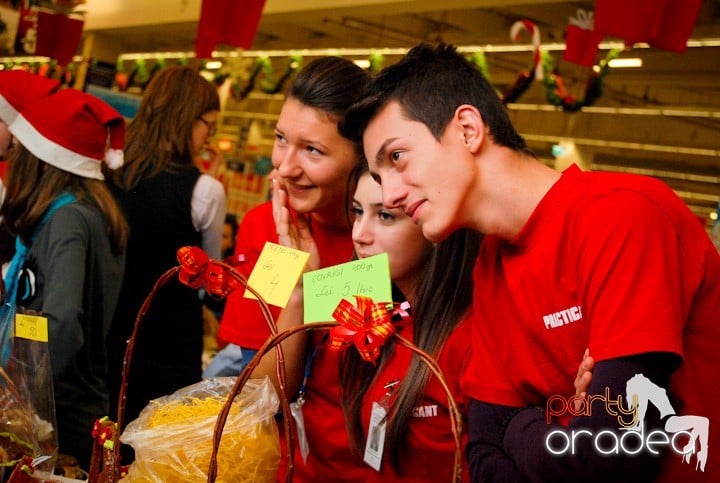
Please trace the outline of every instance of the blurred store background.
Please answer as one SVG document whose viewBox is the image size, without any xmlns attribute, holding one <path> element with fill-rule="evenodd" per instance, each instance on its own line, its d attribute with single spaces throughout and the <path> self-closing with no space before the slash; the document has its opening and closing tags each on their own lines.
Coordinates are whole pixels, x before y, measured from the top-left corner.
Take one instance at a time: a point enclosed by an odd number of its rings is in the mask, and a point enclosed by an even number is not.
<svg viewBox="0 0 720 483">
<path fill-rule="evenodd" d="M 161 68 L 178 63 L 194 64 L 218 85 L 224 99 L 216 142 L 225 152 L 224 181 L 229 191 L 229 210 L 239 215 L 265 198 L 274 124 L 288 81 L 303 63 L 319 55 L 343 55 L 372 70 L 388 65 L 420 41 L 443 41 L 457 45 L 489 78 L 505 101 L 518 128 L 541 159 L 559 169 L 574 161 L 586 169 L 642 173 L 662 179 L 682 197 L 710 232 L 717 219 L 720 181 L 720 0 L 606 0 L 584 1 L 524 0 L 446 0 L 442 1 L 340 0 L 60 0 L 0 2 L 0 62 L 4 68 L 27 68 L 62 78 L 66 84 L 92 92 L 113 102 L 128 117 L 132 117 L 144 85 Z M 198 28 L 202 10 L 206 24 Z M 535 76 L 536 70 L 545 73 L 542 80 Z"/>
</svg>

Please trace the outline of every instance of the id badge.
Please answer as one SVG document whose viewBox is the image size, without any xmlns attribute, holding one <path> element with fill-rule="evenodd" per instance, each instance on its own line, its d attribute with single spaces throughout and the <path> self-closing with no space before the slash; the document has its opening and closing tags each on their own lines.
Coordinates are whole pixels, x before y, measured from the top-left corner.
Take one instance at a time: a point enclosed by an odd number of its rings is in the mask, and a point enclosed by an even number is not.
<svg viewBox="0 0 720 483">
<path fill-rule="evenodd" d="M 386 425 L 386 411 L 384 407 L 377 402 L 373 402 L 368 432 L 368 436 L 365 447 L 364 460 L 366 463 L 379 472 L 381 466 L 385 439 Z"/>
<path fill-rule="evenodd" d="M 297 430 L 297 441 L 299 450 L 304 463 L 305 463 L 309 452 L 309 448 L 304 423 L 304 419 L 302 411 L 302 407 L 305 399 L 299 398 L 297 400 L 289 404 L 291 414 L 295 421 Z"/>
</svg>

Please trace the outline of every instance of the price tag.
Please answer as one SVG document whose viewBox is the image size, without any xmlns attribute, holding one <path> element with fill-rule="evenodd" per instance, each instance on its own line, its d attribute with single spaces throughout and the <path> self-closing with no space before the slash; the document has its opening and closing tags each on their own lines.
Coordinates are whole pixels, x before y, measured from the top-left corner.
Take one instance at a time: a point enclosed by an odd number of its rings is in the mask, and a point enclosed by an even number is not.
<svg viewBox="0 0 720 483">
<path fill-rule="evenodd" d="M 344 298 L 355 304 L 354 295 L 360 295 L 370 297 L 375 302 L 392 302 L 392 295 L 389 270 L 389 264 L 387 252 L 377 255 L 314 271 L 303 274 L 304 318 L 305 323 L 316 322 L 333 321 L 332 314 L 340 301 Z"/>
<path fill-rule="evenodd" d="M 48 342 L 48 321 L 46 317 L 21 314 L 16 314 L 15 321 L 15 336 L 41 342 Z"/>
<path fill-rule="evenodd" d="M 304 252 L 267 241 L 248 279 L 248 285 L 258 292 L 267 303 L 280 307 L 286 306 L 290 296 L 302 273 L 309 258 L 309 254 Z M 244 294 L 245 298 L 257 299 L 247 288 Z"/>
</svg>

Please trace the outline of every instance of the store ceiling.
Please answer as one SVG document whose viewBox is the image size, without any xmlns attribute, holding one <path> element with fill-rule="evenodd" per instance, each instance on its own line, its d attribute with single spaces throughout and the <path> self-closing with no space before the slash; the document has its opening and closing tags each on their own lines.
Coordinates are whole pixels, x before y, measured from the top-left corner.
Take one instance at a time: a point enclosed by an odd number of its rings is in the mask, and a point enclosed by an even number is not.
<svg viewBox="0 0 720 483">
<path fill-rule="evenodd" d="M 544 159 L 552 160 L 551 147 L 562 140 L 573 140 L 589 168 L 637 172 L 658 176 L 678 192 L 698 215 L 707 219 L 720 200 L 720 27 L 720 0 L 704 0 L 692 39 L 715 39 L 715 47 L 690 47 L 682 54 L 650 48 L 637 48 L 622 53 L 620 57 L 639 57 L 644 60 L 642 68 L 612 69 L 605 79 L 600 99 L 591 107 L 577 113 L 561 112 L 549 104 L 542 83 L 536 82 L 510 108 L 514 121 L 533 149 Z M 281 1 L 269 0 L 251 50 L 346 48 L 407 48 L 418 42 L 442 40 L 460 46 L 513 45 L 509 35 L 511 25 L 517 20 L 528 19 L 538 25 L 543 44 L 562 43 L 569 16 L 574 16 L 579 8 L 593 10 L 594 1 L 516 0 L 512 2 L 500 0 L 395 1 L 367 0 L 371 5 L 359 6 L 357 1 L 334 1 L 340 7 L 312 9 L 306 1 L 303 7 L 282 8 Z M 145 19 L 144 25 L 100 29 L 96 31 L 124 52 L 193 51 L 197 21 L 163 23 Z M 530 67 L 532 52 L 486 54 L 491 79 L 501 93 L 512 85 L 519 72 Z M 562 51 L 551 51 L 570 95 L 582 98 L 590 70 L 561 60 Z M 179 4 L 188 7 L 188 0 L 162 0 L 177 9 Z M 518 44 L 530 44 L 529 38 L 524 32 Z M 606 49 L 598 54 L 597 61 L 607 54 Z M 386 55 L 386 65 L 394 59 Z"/>
</svg>

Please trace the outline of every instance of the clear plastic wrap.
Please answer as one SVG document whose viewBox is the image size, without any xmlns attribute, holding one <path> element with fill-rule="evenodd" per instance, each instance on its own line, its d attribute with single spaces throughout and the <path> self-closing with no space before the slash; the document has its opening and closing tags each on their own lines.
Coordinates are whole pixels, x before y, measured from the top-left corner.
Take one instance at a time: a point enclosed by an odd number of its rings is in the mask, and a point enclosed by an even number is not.
<svg viewBox="0 0 720 483">
<path fill-rule="evenodd" d="M 48 348 L 46 342 L 19 337 L 15 334 L 16 307 L 11 304 L 3 303 L 0 318 L 0 472 L 4 473 L 4 469 L 14 467 L 23 455 L 31 457 L 37 462 L 35 468 L 51 473 L 55 465 L 58 454 L 58 445 L 52 376 Z"/>
<path fill-rule="evenodd" d="M 127 425 L 119 440 L 133 447 L 136 458 L 122 482 L 205 482 L 213 445 L 213 434 L 218 415 L 235 382 L 235 377 L 209 378 L 180 390 L 171 395 L 151 401 L 138 418 Z M 278 396 L 268 378 L 249 380 L 236 398 L 225 425 L 217 456 L 218 472 L 216 482 L 275 482 L 280 456 L 280 447 L 277 426 L 274 418 L 279 406 Z"/>
</svg>

